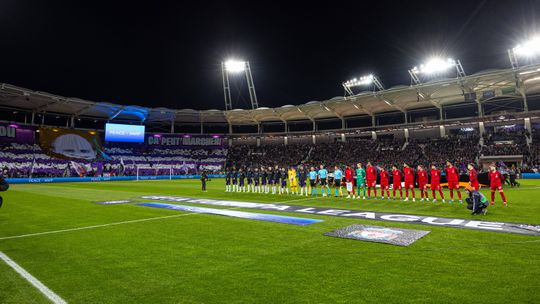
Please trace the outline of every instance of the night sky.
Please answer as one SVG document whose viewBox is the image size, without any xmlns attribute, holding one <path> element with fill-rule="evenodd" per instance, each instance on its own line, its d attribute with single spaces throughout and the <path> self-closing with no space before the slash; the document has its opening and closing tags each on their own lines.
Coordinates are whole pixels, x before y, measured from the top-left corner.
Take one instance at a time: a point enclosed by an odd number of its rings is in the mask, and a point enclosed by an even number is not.
<svg viewBox="0 0 540 304">
<path fill-rule="evenodd" d="M 341 81 L 370 72 L 378 75 L 386 87 L 410 83 L 407 70 L 432 54 L 440 54 L 461 60 L 466 73 L 471 74 L 485 69 L 509 67 L 506 50 L 540 28 L 540 1 L 503 0 L 499 1 L 357 1 L 346 2 L 326 1 L 324 6 L 314 1 L 304 3 L 255 1 L 233 4 L 223 0 L 213 4 L 208 1 L 149 1 L 145 4 L 115 1 L 46 1 L 2 0 L 0 4 L 0 81 L 36 90 L 91 100 L 156 107 L 207 109 L 224 109 L 220 62 L 232 56 L 250 61 L 260 106 L 278 106 L 331 98 L 342 94 Z M 241 98 L 235 98 L 234 108 L 250 108 L 247 91 L 243 91 Z M 233 90 L 244 89 L 240 81 L 233 81 Z"/>
</svg>

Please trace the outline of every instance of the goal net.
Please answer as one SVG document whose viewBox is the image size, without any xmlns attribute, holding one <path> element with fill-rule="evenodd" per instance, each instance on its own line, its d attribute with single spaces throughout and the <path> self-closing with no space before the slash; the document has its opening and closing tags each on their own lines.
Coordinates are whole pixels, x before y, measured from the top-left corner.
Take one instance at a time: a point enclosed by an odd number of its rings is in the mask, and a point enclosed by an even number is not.
<svg viewBox="0 0 540 304">
<path fill-rule="evenodd" d="M 168 176 L 169 179 L 172 179 L 173 171 L 173 167 L 171 166 L 155 166 L 151 167 L 147 166 L 138 166 L 136 172 L 136 180 L 140 180 L 143 178 L 141 177 L 150 176 L 164 176 L 162 177 Z"/>
</svg>

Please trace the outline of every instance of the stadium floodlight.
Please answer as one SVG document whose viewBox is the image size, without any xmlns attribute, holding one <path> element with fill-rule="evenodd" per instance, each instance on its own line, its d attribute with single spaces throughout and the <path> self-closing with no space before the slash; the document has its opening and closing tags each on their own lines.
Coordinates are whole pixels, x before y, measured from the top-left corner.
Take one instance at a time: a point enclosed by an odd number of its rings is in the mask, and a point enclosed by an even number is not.
<svg viewBox="0 0 540 304">
<path fill-rule="evenodd" d="M 522 57 L 526 59 L 530 59 L 539 55 L 540 55 L 540 35 L 537 35 L 511 49 L 508 50 L 508 54 L 511 62 L 512 68 L 515 69 L 519 67 L 518 57 Z"/>
<path fill-rule="evenodd" d="M 519 56 L 530 57 L 536 56 L 536 55 L 540 54 L 540 36 L 535 36 L 529 40 L 524 43 L 520 44 L 513 48 L 514 53 Z"/>
<path fill-rule="evenodd" d="M 223 86 L 225 102 L 225 110 L 232 110 L 232 102 L 229 79 L 229 74 L 236 74 L 245 73 L 247 83 L 249 92 L 252 109 L 258 109 L 258 103 L 254 84 L 250 66 L 249 61 L 246 61 L 234 59 L 228 59 L 222 63 L 222 68 Z"/>
<path fill-rule="evenodd" d="M 226 71 L 232 73 L 237 73 L 244 72 L 246 69 L 246 61 L 237 60 L 233 59 L 229 59 L 224 63 Z"/>
<path fill-rule="evenodd" d="M 351 88 L 357 87 L 374 85 L 375 88 L 379 90 L 384 90 L 384 88 L 382 84 L 378 78 L 372 74 L 370 74 L 358 78 L 354 78 L 349 80 L 342 83 L 342 85 L 346 92 L 350 95 L 355 95 Z"/>
<path fill-rule="evenodd" d="M 447 72 L 453 68 L 456 68 L 458 78 L 461 78 L 465 76 L 465 73 L 461 64 L 459 60 L 455 60 L 451 58 L 432 57 L 427 60 L 422 64 L 420 66 L 416 66 L 409 70 L 409 73 L 412 79 L 415 84 L 419 84 L 421 83 L 419 75 L 430 76 L 435 76 L 443 74 Z"/>
</svg>

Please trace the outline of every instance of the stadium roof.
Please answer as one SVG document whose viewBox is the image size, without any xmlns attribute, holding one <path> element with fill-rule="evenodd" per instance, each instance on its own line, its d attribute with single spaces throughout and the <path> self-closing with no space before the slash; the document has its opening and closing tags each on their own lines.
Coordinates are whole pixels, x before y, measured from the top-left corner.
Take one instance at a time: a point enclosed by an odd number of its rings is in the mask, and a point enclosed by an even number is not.
<svg viewBox="0 0 540 304">
<path fill-rule="evenodd" d="M 254 124 L 277 121 L 285 122 L 301 120 L 315 120 L 331 118 L 343 119 L 349 117 L 399 111 L 403 112 L 424 108 L 439 108 L 465 102 L 464 94 L 476 93 L 471 97 L 480 103 L 495 98 L 507 96 L 520 96 L 518 85 L 523 89 L 522 93 L 529 95 L 540 92 L 540 65 L 520 67 L 518 70 L 508 69 L 485 71 L 461 78 L 444 79 L 411 86 L 397 86 L 378 92 L 369 91 L 346 97 L 337 97 L 323 101 L 313 101 L 299 105 L 286 105 L 275 108 L 261 107 L 253 110 L 235 109 L 229 111 L 156 108 L 149 108 L 132 105 L 126 106 L 105 102 L 95 102 L 72 97 L 66 97 L 27 89 L 8 84 L 0 84 L 0 107 L 38 113 L 52 113 L 78 117 L 89 117 L 106 120 L 122 119 L 151 123 L 169 123 L 173 120 L 177 123 L 225 123 L 237 125 Z"/>
</svg>

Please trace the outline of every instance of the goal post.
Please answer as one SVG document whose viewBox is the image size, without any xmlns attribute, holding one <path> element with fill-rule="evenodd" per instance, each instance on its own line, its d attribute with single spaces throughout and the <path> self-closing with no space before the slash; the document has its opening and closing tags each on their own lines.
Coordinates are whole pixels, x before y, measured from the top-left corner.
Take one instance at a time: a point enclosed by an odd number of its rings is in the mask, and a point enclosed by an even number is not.
<svg viewBox="0 0 540 304">
<path fill-rule="evenodd" d="M 136 175 L 136 180 L 139 181 L 142 176 L 168 176 L 170 180 L 172 180 L 173 170 L 173 166 L 137 166 Z"/>
</svg>

